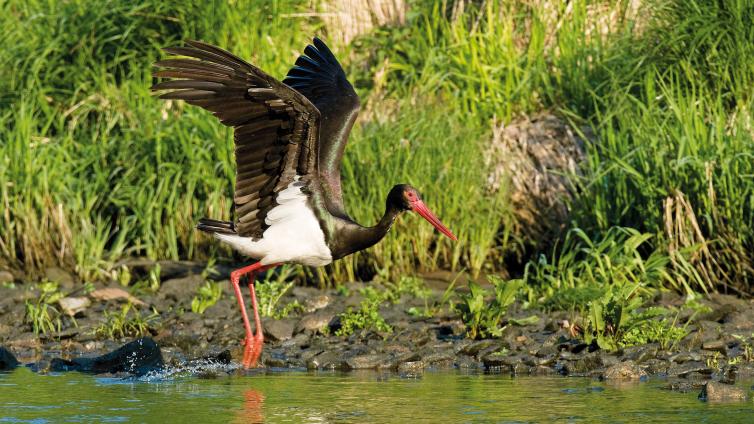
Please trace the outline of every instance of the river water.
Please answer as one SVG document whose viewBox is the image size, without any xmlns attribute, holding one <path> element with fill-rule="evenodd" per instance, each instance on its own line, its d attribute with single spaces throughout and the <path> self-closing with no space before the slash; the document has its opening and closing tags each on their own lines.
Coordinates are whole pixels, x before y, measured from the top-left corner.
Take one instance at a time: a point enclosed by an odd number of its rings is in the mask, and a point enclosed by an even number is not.
<svg viewBox="0 0 754 424">
<path fill-rule="evenodd" d="M 369 422 L 432 423 L 609 422 L 641 423 L 648 422 L 685 423 L 754 422 L 754 403 L 711 404 L 697 400 L 698 391 L 679 393 L 661 389 L 666 382 L 659 378 L 643 382 L 615 384 L 584 378 L 547 377 L 518 377 L 450 372 L 427 372 L 417 377 L 403 377 L 393 374 L 372 372 L 358 373 L 257 372 L 245 374 L 234 372 L 171 373 L 138 379 L 106 378 L 76 373 L 37 374 L 26 368 L 20 368 L 12 372 L 0 374 L 0 422 L 153 422 L 157 423 L 186 422 L 197 424 L 217 422 L 322 423 L 365 423 Z"/>
</svg>

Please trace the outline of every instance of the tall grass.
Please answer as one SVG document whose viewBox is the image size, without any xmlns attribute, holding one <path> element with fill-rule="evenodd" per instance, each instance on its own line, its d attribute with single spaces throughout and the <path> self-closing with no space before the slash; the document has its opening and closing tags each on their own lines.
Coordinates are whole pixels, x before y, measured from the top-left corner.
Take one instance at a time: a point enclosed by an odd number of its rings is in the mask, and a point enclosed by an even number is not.
<svg viewBox="0 0 754 424">
<path fill-rule="evenodd" d="M 549 107 L 578 124 L 591 124 L 597 135 L 576 184 L 581 190 L 571 206 L 574 227 L 582 230 L 586 240 L 606 240 L 616 226 L 652 236 L 637 249 L 643 260 L 668 257 L 661 284 L 686 290 L 720 287 L 748 292 L 754 278 L 754 185 L 751 87 L 754 80 L 754 8 L 744 0 L 645 0 L 638 15 L 623 1 L 501 1 L 469 2 L 411 1 L 406 26 L 374 29 L 346 46 L 334 46 L 364 102 L 363 111 L 344 160 L 345 195 L 349 212 L 362 223 L 371 225 L 384 210 L 384 197 L 393 184 L 404 182 L 418 186 L 429 204 L 462 239 L 450 244 L 414 217 L 405 216 L 384 242 L 325 271 L 337 281 L 439 268 L 466 269 L 476 274 L 501 270 L 512 243 L 506 233 L 511 215 L 504 190 L 494 195 L 487 193 L 484 162 L 492 119 L 504 121 Z M 151 63 L 160 57 L 159 48 L 193 37 L 225 46 L 280 78 L 313 35 L 334 33 L 316 17 L 317 2 L 243 0 L 235 2 L 144 2 L 139 6 L 123 0 L 58 2 L 34 0 L 0 3 L 3 49 L 0 53 L 0 265 L 36 270 L 57 263 L 75 269 L 84 279 L 107 278 L 113 263 L 127 254 L 166 258 L 199 258 L 230 254 L 192 229 L 199 216 L 229 219 L 233 171 L 231 133 L 204 111 L 177 103 L 156 101 L 149 93 Z"/>
<path fill-rule="evenodd" d="M 168 3 L 136 5 L 123 1 L 50 3 L 4 3 L 5 42 L 15 48 L 2 53 L 2 73 L 9 76 L 0 112 L 3 166 L 0 172 L 4 210 L 0 238 L 0 260 L 7 265 L 33 271 L 56 263 L 75 269 L 83 279 L 107 278 L 113 263 L 124 255 L 145 255 L 157 258 L 201 258 L 207 255 L 228 254 L 227 250 L 218 251 L 214 241 L 192 230 L 201 215 L 229 219 L 233 177 L 231 133 L 203 110 L 154 99 L 149 92 L 151 63 L 160 56 L 159 49 L 185 38 L 197 38 L 227 46 L 275 75 L 282 76 L 321 24 L 309 19 L 291 17 L 300 7 L 292 2 L 239 2 L 231 5 L 221 2 L 211 5 Z M 444 104 L 449 99 L 432 97 L 404 100 L 395 95 L 400 111 L 383 121 L 366 122 L 355 130 L 353 143 L 345 159 L 346 193 L 353 216 L 369 225 L 384 208 L 384 197 L 392 184 L 408 181 L 423 189 L 426 198 L 466 242 L 452 245 L 436 239 L 430 227 L 412 220 L 411 225 L 399 225 L 384 245 L 333 268 L 336 279 L 443 267 L 493 270 L 484 259 L 495 255 L 499 224 L 481 230 L 474 225 L 475 218 L 500 222 L 505 211 L 499 198 L 473 206 L 476 216 L 466 212 L 474 200 L 484 196 L 485 171 L 478 164 L 485 131 Z M 422 108 L 415 108 L 416 102 L 426 102 Z"/>
</svg>

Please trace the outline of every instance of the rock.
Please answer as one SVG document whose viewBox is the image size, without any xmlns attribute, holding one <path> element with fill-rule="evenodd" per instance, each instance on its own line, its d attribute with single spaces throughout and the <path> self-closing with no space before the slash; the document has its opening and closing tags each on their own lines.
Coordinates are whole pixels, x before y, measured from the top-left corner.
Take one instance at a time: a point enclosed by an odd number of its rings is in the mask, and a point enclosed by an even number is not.
<svg viewBox="0 0 754 424">
<path fill-rule="evenodd" d="M 489 370 L 505 368 L 510 368 L 520 360 L 517 356 L 510 356 L 504 352 L 493 352 L 486 355 L 481 359 L 483 363 L 485 368 Z"/>
<path fill-rule="evenodd" d="M 230 350 L 226 349 L 219 352 L 210 354 L 200 358 L 200 361 L 218 364 L 227 365 L 231 363 L 232 357 Z"/>
<path fill-rule="evenodd" d="M 342 359 L 342 355 L 333 351 L 326 351 L 328 352 L 323 352 L 307 361 L 307 369 L 324 369 L 337 370 L 346 369 L 346 362 Z"/>
<path fill-rule="evenodd" d="M 738 387 L 728 384 L 713 381 L 709 381 L 704 386 L 699 395 L 699 399 L 711 402 L 745 401 L 748 397 L 746 391 Z"/>
<path fill-rule="evenodd" d="M 656 358 L 659 351 L 659 345 L 654 343 L 641 346 L 632 346 L 625 349 L 624 353 L 624 357 L 633 361 L 640 364 L 652 359 Z"/>
<path fill-rule="evenodd" d="M 409 361 L 398 364 L 398 372 L 403 375 L 414 375 L 421 374 L 426 366 L 425 362 L 421 360 L 415 361 Z"/>
<path fill-rule="evenodd" d="M 721 305 L 710 312 L 701 317 L 700 320 L 717 322 L 722 323 L 726 320 L 728 316 L 738 311 L 738 309 L 736 305 L 728 303 Z"/>
<path fill-rule="evenodd" d="M 164 281 L 161 283 L 159 291 L 159 297 L 176 301 L 186 301 L 190 302 L 193 297 L 197 292 L 200 286 L 204 284 L 205 280 L 201 275 L 190 275 L 182 278 L 175 278 Z"/>
<path fill-rule="evenodd" d="M 711 374 L 712 370 L 703 363 L 699 361 L 693 361 L 691 362 L 686 362 L 682 364 L 674 364 L 669 367 L 667 371 L 668 376 L 686 376 L 692 373 L 699 373 L 707 375 Z"/>
<path fill-rule="evenodd" d="M 104 288 L 95 290 L 90 293 L 89 296 L 96 300 L 104 301 L 115 300 L 125 300 L 129 301 L 134 304 L 143 306 L 145 303 L 138 299 L 134 297 L 129 293 L 124 290 L 119 288 L 112 287 L 110 288 Z"/>
<path fill-rule="evenodd" d="M 702 346 L 702 349 L 712 351 L 716 351 L 725 354 L 726 352 L 726 344 L 721 340 L 711 340 L 713 341 L 704 342 Z"/>
<path fill-rule="evenodd" d="M 271 319 L 264 319 L 262 327 L 263 327 L 264 335 L 273 341 L 284 341 L 292 338 L 295 326 L 294 321 L 290 319 L 283 319 L 279 320 Z"/>
<path fill-rule="evenodd" d="M 585 355 L 578 359 L 569 363 L 565 367 L 568 375 L 585 375 L 604 366 L 601 352 L 594 352 Z"/>
<path fill-rule="evenodd" d="M 188 261 L 162 260 L 158 262 L 160 269 L 160 279 L 164 281 L 165 280 L 178 278 L 193 274 L 200 274 L 204 271 L 205 267 L 204 265 L 199 263 Z"/>
<path fill-rule="evenodd" d="M 631 360 L 619 363 L 618 363 L 607 368 L 603 374 L 603 378 L 607 380 L 626 379 L 639 379 L 647 376 L 646 372 L 640 367 L 636 365 Z"/>
<path fill-rule="evenodd" d="M 307 313 L 311 313 L 324 308 L 330 305 L 332 299 L 326 295 L 320 295 L 308 298 L 304 302 L 304 309 Z"/>
<path fill-rule="evenodd" d="M 4 371 L 13 369 L 19 365 L 19 363 L 15 356 L 6 348 L 0 346 L 0 371 Z"/>
<path fill-rule="evenodd" d="M 706 383 L 695 381 L 677 380 L 669 383 L 663 387 L 663 389 L 672 391 L 676 391 L 682 393 L 686 393 L 703 388 Z"/>
<path fill-rule="evenodd" d="M 59 267 L 50 267 L 45 270 L 45 278 L 52 282 L 58 283 L 59 287 L 66 290 L 71 290 L 74 286 L 74 279 L 72 275 L 66 271 Z"/>
<path fill-rule="evenodd" d="M 326 310 L 320 310 L 318 311 L 303 317 L 301 319 L 295 327 L 294 332 L 296 334 L 306 331 L 313 331 L 318 332 L 329 326 L 335 315 L 332 311 Z"/>
<path fill-rule="evenodd" d="M 479 352 L 493 345 L 495 341 L 486 339 L 484 340 L 476 341 L 469 344 L 463 348 L 460 352 L 461 353 L 471 356 L 475 356 Z"/>
<path fill-rule="evenodd" d="M 93 358 L 76 358 L 70 361 L 59 358 L 53 359 L 50 364 L 50 369 L 54 371 L 75 371 L 91 373 L 115 373 L 124 372 L 137 375 L 143 375 L 151 371 L 160 369 L 164 364 L 159 347 L 152 339 L 147 337 L 132 341 L 109 353 Z"/>
<path fill-rule="evenodd" d="M 63 312 L 70 316 L 75 316 L 75 315 L 83 312 L 91 305 L 91 301 L 86 297 L 64 297 L 66 298 L 61 298 L 58 302 Z"/>
<path fill-rule="evenodd" d="M 363 355 L 359 355 L 348 359 L 346 361 L 347 368 L 352 370 L 363 369 L 388 368 L 389 358 L 383 354 L 367 354 Z"/>
<path fill-rule="evenodd" d="M 670 361 L 681 364 L 688 362 L 699 362 L 702 358 L 701 354 L 694 352 L 682 352 L 669 357 Z"/>
<path fill-rule="evenodd" d="M 12 283 L 15 279 L 14 275 L 10 272 L 5 270 L 0 270 L 0 284 Z"/>
</svg>

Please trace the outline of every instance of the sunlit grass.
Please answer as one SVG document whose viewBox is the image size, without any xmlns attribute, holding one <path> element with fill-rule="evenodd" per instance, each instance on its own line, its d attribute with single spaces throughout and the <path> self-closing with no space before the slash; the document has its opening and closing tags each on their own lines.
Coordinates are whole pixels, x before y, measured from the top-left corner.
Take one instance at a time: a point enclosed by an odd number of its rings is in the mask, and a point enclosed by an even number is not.
<svg viewBox="0 0 754 424">
<path fill-rule="evenodd" d="M 616 225 L 651 236 L 637 253 L 642 261 L 667 257 L 661 285 L 684 291 L 723 289 L 747 291 L 754 278 L 754 145 L 752 134 L 754 69 L 752 7 L 742 0 L 644 1 L 645 13 L 630 14 L 625 1 L 583 2 L 467 2 L 463 13 L 453 15 L 453 2 L 412 1 L 407 27 L 379 28 L 346 46 L 333 46 L 362 97 L 364 107 L 344 159 L 344 190 L 348 210 L 361 224 L 372 225 L 384 210 L 384 197 L 394 183 L 411 183 L 461 240 L 452 244 L 415 216 L 405 215 L 382 243 L 317 273 L 321 283 L 412 273 L 443 268 L 472 273 L 523 272 L 525 264 L 511 264 L 510 212 L 505 191 L 489 194 L 484 158 L 493 118 L 505 123 L 518 115 L 549 108 L 579 124 L 591 124 L 597 135 L 575 184 L 580 192 L 571 206 L 573 223 L 590 240 L 605 240 Z M 281 78 L 312 36 L 337 31 L 305 13 L 312 5 L 291 1 L 188 4 L 184 2 L 54 2 L 37 0 L 0 3 L 3 48 L 0 62 L 0 264 L 34 272 L 56 263 L 74 270 L 85 280 L 111 278 L 114 262 L 127 255 L 198 259 L 231 255 L 193 227 L 200 216 L 230 220 L 233 170 L 231 133 L 206 112 L 180 103 L 159 101 L 151 96 L 151 63 L 162 55 L 158 49 L 194 37 L 227 47 Z M 576 254 L 558 248 L 544 256 L 577 269 Z"/>
</svg>

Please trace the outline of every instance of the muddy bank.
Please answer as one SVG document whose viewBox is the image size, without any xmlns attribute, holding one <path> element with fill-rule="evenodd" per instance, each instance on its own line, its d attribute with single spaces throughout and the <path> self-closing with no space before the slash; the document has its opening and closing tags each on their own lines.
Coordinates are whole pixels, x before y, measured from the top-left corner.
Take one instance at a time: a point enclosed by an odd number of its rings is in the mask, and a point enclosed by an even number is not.
<svg viewBox="0 0 754 424">
<path fill-rule="evenodd" d="M 338 289 L 322 290 L 309 287 L 293 287 L 277 301 L 273 309 L 279 318 L 264 317 L 266 344 L 261 360 L 262 366 L 275 368 L 337 370 L 377 369 L 394 371 L 404 375 L 419 375 L 425 370 L 456 368 L 473 372 L 503 373 L 517 375 L 554 375 L 583 376 L 610 379 L 642 379 L 648 376 L 667 376 L 669 390 L 698 390 L 709 380 L 727 382 L 754 375 L 751 342 L 754 325 L 754 305 L 749 301 L 719 294 L 700 301 L 709 312 L 678 317 L 689 333 L 670 347 L 656 343 L 627 347 L 609 352 L 587 343 L 568 324 L 569 312 L 522 311 L 517 304 L 510 311 L 500 338 L 476 340 L 467 339 L 465 324 L 445 300 L 447 282 L 428 280 L 422 287 L 422 297 L 407 292 L 381 304 L 378 311 L 385 324 L 374 325 L 367 313 L 361 318 L 368 328 L 360 329 L 357 314 L 374 291 L 389 290 L 379 284 L 349 283 Z M 21 283 L 0 288 L 0 343 L 24 363 L 36 363 L 39 371 L 81 367 L 81 357 L 91 357 L 109 352 L 142 334 L 153 337 L 166 364 L 179 364 L 227 351 L 238 361 L 243 330 L 236 303 L 227 280 L 220 280 L 221 298 L 201 313 L 192 312 L 192 302 L 207 279 L 188 265 L 162 281 L 156 291 L 127 289 L 116 283 L 108 285 L 96 284 L 87 290 L 60 287 L 62 297 L 48 306 L 60 312 L 60 327 L 41 335 L 34 334 L 28 308 L 45 295 L 37 284 Z M 678 305 L 684 300 L 672 294 L 656 298 L 657 305 Z M 125 334 L 117 334 L 118 314 L 125 310 L 121 325 Z M 538 315 L 536 322 L 524 318 Z"/>
</svg>

